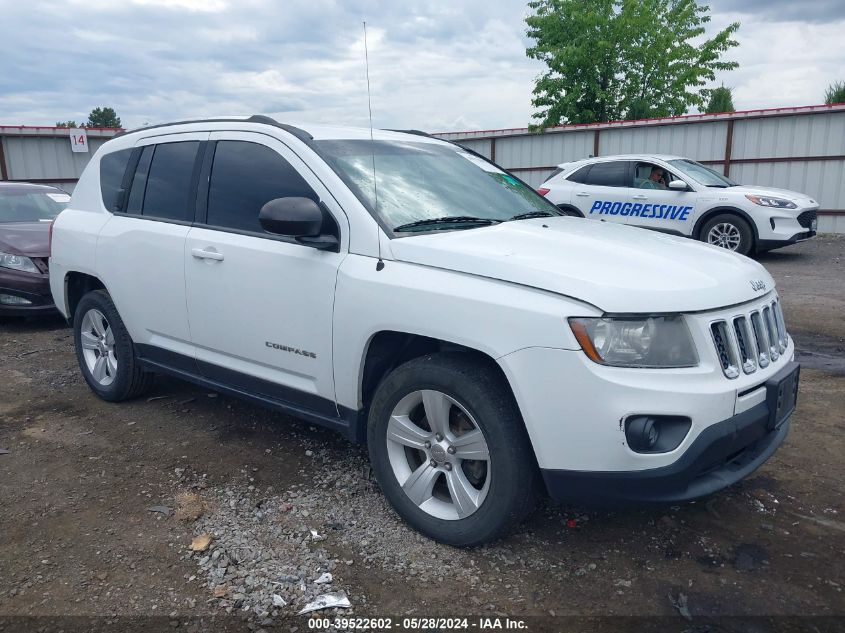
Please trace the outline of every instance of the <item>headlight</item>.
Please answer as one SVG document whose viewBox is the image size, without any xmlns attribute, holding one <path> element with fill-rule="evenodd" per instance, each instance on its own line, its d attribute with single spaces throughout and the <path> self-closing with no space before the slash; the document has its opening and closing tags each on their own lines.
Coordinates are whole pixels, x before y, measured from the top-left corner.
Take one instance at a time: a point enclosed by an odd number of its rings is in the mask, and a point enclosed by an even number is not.
<svg viewBox="0 0 845 633">
<path fill-rule="evenodd" d="M 4 253 L 0 252 L 0 267 L 26 272 L 35 273 L 40 272 L 30 258 L 22 256 Z"/>
<path fill-rule="evenodd" d="M 785 199 L 773 197 L 746 195 L 747 199 L 755 204 L 766 207 L 786 209 L 796 209 L 797 205 L 790 201 Z"/>
<path fill-rule="evenodd" d="M 601 364 L 620 367 L 659 368 L 691 367 L 698 365 L 698 358 L 688 329 L 682 317 L 676 316 L 578 318 L 569 318 L 570 327 L 583 350 L 591 360 Z"/>
</svg>

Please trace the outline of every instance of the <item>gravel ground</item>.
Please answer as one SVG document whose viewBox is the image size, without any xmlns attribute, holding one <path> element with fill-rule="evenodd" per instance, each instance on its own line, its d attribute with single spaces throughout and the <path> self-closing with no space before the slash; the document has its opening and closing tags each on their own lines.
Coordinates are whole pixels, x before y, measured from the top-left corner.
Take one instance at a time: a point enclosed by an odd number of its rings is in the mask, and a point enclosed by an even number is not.
<svg viewBox="0 0 845 633">
<path fill-rule="evenodd" d="M 775 457 L 748 480 L 702 503 L 611 512 L 544 504 L 514 536 L 486 547 L 464 550 L 438 545 L 407 528 L 387 505 L 371 478 L 365 451 L 330 432 L 165 377 L 147 398 L 115 406 L 95 399 L 79 378 L 70 333 L 59 320 L 0 324 L 0 448 L 10 451 L 0 456 L 0 616 L 163 616 L 164 625 L 196 624 L 195 617 L 219 617 L 257 629 L 308 630 L 298 612 L 319 595 L 343 592 L 352 607 L 318 612 L 325 615 L 431 615 L 504 614 L 553 618 L 615 614 L 651 616 L 788 615 L 845 616 L 845 508 L 842 422 L 845 400 L 845 238 L 826 237 L 760 257 L 778 281 L 788 321 L 804 365 L 799 406 L 789 438 Z"/>
</svg>

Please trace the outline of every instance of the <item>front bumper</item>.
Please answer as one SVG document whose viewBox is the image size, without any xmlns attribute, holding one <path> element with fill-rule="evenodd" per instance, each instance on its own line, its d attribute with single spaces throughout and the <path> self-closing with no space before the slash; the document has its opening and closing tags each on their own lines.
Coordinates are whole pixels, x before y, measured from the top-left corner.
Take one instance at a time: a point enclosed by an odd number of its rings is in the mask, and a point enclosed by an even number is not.
<svg viewBox="0 0 845 633">
<path fill-rule="evenodd" d="M 22 298 L 30 303 L 26 304 L 5 304 L 0 300 L 0 316 L 35 316 L 43 314 L 52 314 L 56 310 L 51 294 L 48 274 L 40 274 L 26 273 L 0 268 L 0 295 L 9 295 Z"/>
<path fill-rule="evenodd" d="M 790 423 L 788 419 L 775 429 L 769 428 L 770 410 L 765 401 L 750 409 L 705 429 L 701 433 L 677 461 L 665 467 L 629 472 L 587 472 L 556 470 L 541 470 L 549 494 L 554 500 L 604 505 L 624 503 L 674 503 L 688 501 L 709 495 L 736 483 L 749 475 L 769 459 L 787 436 Z"/>
<path fill-rule="evenodd" d="M 766 251 L 790 245 L 816 236 L 816 231 L 810 230 L 806 230 L 793 235 L 786 239 L 759 239 L 757 243 L 757 251 Z"/>
</svg>

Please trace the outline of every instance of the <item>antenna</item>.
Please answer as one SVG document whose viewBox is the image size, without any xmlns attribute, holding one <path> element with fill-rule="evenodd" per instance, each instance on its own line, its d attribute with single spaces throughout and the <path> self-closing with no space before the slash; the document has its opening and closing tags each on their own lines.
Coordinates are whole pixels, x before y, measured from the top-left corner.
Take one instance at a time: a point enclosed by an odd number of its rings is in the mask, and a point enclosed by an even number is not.
<svg viewBox="0 0 845 633">
<path fill-rule="evenodd" d="M 375 209 L 378 214 L 378 194 L 373 130 L 369 69 L 367 37 L 366 21 L 363 21 L 364 38 L 365 58 L 369 120 L 371 147 Z M 378 262 L 377 260 L 376 270 L 381 271 L 385 265 L 381 257 L 381 244 L 380 233 L 377 232 Z"/>
</svg>

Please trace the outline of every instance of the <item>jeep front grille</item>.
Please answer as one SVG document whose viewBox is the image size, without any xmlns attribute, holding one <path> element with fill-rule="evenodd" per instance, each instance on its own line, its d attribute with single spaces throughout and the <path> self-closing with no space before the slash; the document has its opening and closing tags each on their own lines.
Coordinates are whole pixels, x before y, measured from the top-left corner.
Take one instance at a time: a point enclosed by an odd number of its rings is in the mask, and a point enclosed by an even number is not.
<svg viewBox="0 0 845 633">
<path fill-rule="evenodd" d="M 750 312 L 715 321 L 709 325 L 718 361 L 725 376 L 731 379 L 737 378 L 741 373 L 750 374 L 773 363 L 777 362 L 787 349 L 789 340 L 779 300 L 775 300 Z"/>
</svg>

